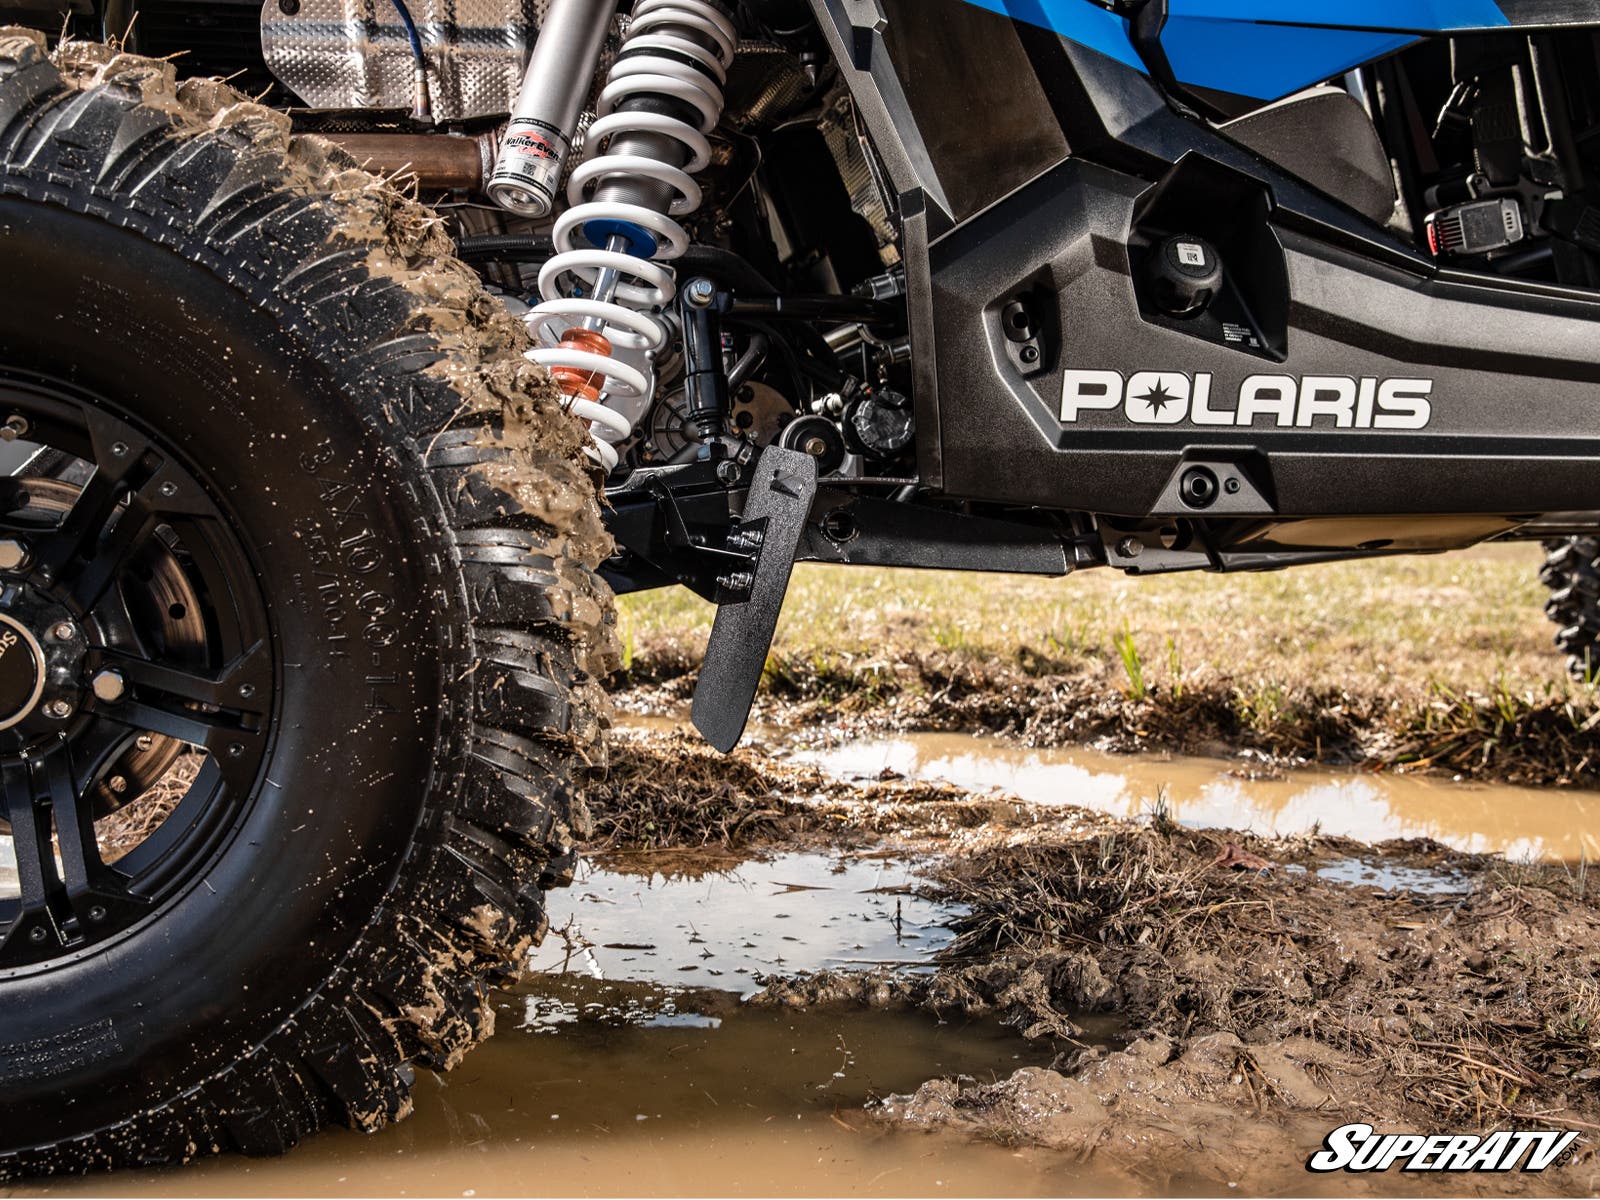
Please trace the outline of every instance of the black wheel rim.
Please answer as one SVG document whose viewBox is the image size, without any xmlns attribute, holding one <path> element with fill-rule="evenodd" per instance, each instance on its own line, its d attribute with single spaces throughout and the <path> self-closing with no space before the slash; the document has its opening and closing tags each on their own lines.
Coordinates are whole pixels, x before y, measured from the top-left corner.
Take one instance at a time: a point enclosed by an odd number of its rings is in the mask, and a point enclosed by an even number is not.
<svg viewBox="0 0 1600 1200">
<path fill-rule="evenodd" d="M 214 493 L 161 435 L 138 427 L 103 400 L 59 381 L 0 372 L 0 437 L 25 464 L 0 479 L 0 817 L 8 827 L 15 860 L 10 887 L 0 888 L 0 973 L 51 969 L 104 946 L 160 914 L 195 884 L 248 808 L 268 750 L 276 697 L 276 676 L 266 603 L 240 531 Z M 109 845 L 110 817 L 147 803 L 155 822 Z M 152 784 L 147 778 L 164 759 L 169 764 Z"/>
</svg>

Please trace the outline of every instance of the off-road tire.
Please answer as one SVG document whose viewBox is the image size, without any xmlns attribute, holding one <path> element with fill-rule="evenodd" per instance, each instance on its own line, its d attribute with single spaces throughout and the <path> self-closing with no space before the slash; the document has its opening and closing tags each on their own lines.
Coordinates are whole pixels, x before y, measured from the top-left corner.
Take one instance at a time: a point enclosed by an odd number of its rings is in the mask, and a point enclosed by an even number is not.
<svg viewBox="0 0 1600 1200">
<path fill-rule="evenodd" d="M 1545 606 L 1545 613 L 1557 627 L 1555 643 L 1568 657 L 1568 670 L 1571 677 L 1579 682 L 1592 682 L 1600 677 L 1600 537 L 1580 536 L 1545 541 L 1546 560 L 1540 572 L 1540 579 L 1551 592 Z"/>
<path fill-rule="evenodd" d="M 486 990 L 511 975 L 546 928 L 543 891 L 568 881 L 588 819 L 578 789 L 585 772 L 602 767 L 605 702 L 597 681 L 615 665 L 613 600 L 594 572 L 608 548 L 580 429 L 541 370 L 523 360 L 528 335 L 456 260 L 435 216 L 322 140 L 292 135 L 288 119 L 211 80 L 177 83 L 172 65 L 75 42 L 51 51 L 38 33 L 0 28 L 0 290 L 0 358 L 56 357 L 77 322 L 74 383 L 111 392 L 159 368 L 173 381 L 165 401 L 129 400 L 134 416 L 170 423 L 252 538 L 281 643 L 282 726 L 248 819 L 180 902 L 124 936 L 46 972 L 0 973 L 0 1176 L 178 1162 L 214 1152 L 279 1153 L 330 1121 L 370 1131 L 407 1114 L 414 1064 L 445 1070 L 493 1030 Z M 374 610 L 342 548 L 361 533 L 397 591 Z M 25 326 L 16 305 L 50 303 L 70 276 L 82 305 Z M 370 633 L 381 617 L 406 633 Z"/>
</svg>

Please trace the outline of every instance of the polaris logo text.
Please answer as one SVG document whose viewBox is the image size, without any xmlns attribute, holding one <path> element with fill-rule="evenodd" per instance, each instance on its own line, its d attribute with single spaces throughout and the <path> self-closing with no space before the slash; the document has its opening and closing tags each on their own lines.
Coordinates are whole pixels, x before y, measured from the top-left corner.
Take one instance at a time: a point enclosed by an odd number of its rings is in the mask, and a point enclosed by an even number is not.
<svg viewBox="0 0 1600 1200">
<path fill-rule="evenodd" d="M 1376 1134 L 1371 1124 L 1355 1123 L 1342 1126 L 1328 1134 L 1320 1151 L 1309 1158 L 1306 1169 L 1316 1173 L 1385 1171 L 1398 1164 L 1403 1172 L 1541 1172 L 1553 1164 L 1579 1136 L 1576 1131 L 1496 1132 L 1482 1137 L 1475 1135 Z"/>
<path fill-rule="evenodd" d="M 1118 371 L 1066 370 L 1059 418 L 1064 423 L 1076 423 L 1085 412 L 1120 411 L 1133 424 L 1251 427 L 1264 423 L 1276 428 L 1323 429 L 1419 430 L 1431 421 L 1433 380 L 1420 378 L 1389 379 L 1319 376 L 1254 375 L 1245 380 L 1232 400 L 1215 394 L 1210 373 L 1144 371 L 1127 379 Z"/>
</svg>

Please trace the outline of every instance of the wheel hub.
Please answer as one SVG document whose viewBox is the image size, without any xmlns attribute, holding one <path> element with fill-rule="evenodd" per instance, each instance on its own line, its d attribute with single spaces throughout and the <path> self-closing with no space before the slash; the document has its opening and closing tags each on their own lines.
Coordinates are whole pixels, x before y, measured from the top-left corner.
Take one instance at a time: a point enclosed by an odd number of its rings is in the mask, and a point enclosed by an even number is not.
<svg viewBox="0 0 1600 1200">
<path fill-rule="evenodd" d="M 9 730 L 34 712 L 43 693 L 46 676 L 45 656 L 36 636 L 24 625 L 7 615 L 0 613 L 0 730 Z"/>
<path fill-rule="evenodd" d="M 34 587 L 0 576 L 0 697 L 0 758 L 10 759 L 36 753 L 47 743 L 59 739 L 82 704 L 82 682 L 84 659 L 89 647 L 85 633 L 64 605 Z"/>
</svg>

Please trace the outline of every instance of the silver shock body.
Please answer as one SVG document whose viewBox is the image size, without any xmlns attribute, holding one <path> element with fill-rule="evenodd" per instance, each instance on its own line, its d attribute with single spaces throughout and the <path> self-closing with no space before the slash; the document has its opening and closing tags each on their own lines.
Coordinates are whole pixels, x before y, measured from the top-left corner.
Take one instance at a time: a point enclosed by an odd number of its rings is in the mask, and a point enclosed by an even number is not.
<svg viewBox="0 0 1600 1200">
<path fill-rule="evenodd" d="M 605 38 L 616 12 L 617 0 L 552 0 L 536 39 L 523 82 L 506 130 L 487 191 L 493 202 L 513 212 L 539 220 L 553 212 L 559 182 L 572 145 L 582 107 L 596 72 Z"/>
</svg>

